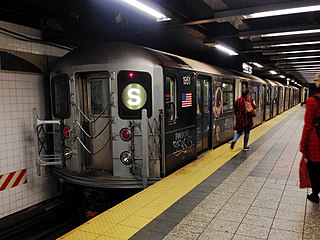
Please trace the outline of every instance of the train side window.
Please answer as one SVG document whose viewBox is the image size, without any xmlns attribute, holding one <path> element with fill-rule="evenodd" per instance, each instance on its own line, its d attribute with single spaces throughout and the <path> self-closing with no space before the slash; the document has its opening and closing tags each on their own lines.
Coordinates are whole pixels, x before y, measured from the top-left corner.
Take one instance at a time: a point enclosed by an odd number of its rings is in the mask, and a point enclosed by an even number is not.
<svg viewBox="0 0 320 240">
<path fill-rule="evenodd" d="M 276 88 L 278 87 L 274 88 L 274 102 L 276 102 L 277 104 L 278 96 L 278 88 Z"/>
<path fill-rule="evenodd" d="M 102 114 L 104 115 L 108 115 L 110 114 L 109 101 L 109 84 L 107 80 L 105 79 L 92 79 L 88 82 L 90 82 L 90 103 L 91 115 L 98 115 Z"/>
<path fill-rule="evenodd" d="M 258 86 L 253 86 L 251 90 L 251 97 L 256 105 L 258 108 L 259 106 L 258 93 L 259 89 L 258 91 Z"/>
<path fill-rule="evenodd" d="M 234 97 L 234 87 L 232 83 L 222 83 L 223 101 L 223 110 L 226 111 L 233 109 Z"/>
<path fill-rule="evenodd" d="M 176 79 L 172 76 L 166 76 L 165 79 L 165 110 L 167 118 L 166 118 L 169 123 L 172 122 L 174 122 L 176 119 L 176 98 L 177 100 L 176 91 Z"/>
<path fill-rule="evenodd" d="M 266 94 L 266 103 L 268 106 L 271 102 L 271 89 L 268 85 L 267 87 Z"/>
<path fill-rule="evenodd" d="M 209 103 L 209 89 L 210 91 L 209 79 L 205 79 L 205 81 L 203 83 L 203 108 L 205 113 L 209 113 L 209 106 L 210 108 Z"/>
<path fill-rule="evenodd" d="M 52 108 L 53 116 L 56 118 L 64 119 L 69 118 L 71 113 L 70 108 L 70 94 L 69 83 L 69 79 L 67 75 L 61 75 L 59 76 L 53 77 L 51 81 L 52 101 Z"/>
<path fill-rule="evenodd" d="M 201 83 L 200 79 L 197 79 L 196 86 L 196 108 L 197 116 L 201 116 L 201 100 L 202 102 L 201 97 Z"/>
</svg>

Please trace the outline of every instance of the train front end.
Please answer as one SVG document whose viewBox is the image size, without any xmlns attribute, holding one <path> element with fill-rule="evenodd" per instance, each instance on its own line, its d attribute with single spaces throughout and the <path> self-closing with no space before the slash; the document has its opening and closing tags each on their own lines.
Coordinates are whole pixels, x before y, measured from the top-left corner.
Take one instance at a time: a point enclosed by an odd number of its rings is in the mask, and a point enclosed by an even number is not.
<svg viewBox="0 0 320 240">
<path fill-rule="evenodd" d="M 161 78 L 163 78 L 162 69 L 148 52 L 139 47 L 128 44 L 108 44 L 93 50 L 76 51 L 68 54 L 57 64 L 52 72 L 50 85 L 51 93 L 52 119 L 48 120 L 40 120 L 35 116 L 34 126 L 37 135 L 36 142 L 38 151 L 37 164 L 41 173 L 41 166 L 53 166 L 52 171 L 59 178 L 59 182 L 68 183 L 79 186 L 105 189 L 114 188 L 142 188 L 154 183 L 162 177 L 162 152 L 161 133 L 163 117 L 162 110 L 163 97 L 159 89 L 163 89 Z"/>
</svg>

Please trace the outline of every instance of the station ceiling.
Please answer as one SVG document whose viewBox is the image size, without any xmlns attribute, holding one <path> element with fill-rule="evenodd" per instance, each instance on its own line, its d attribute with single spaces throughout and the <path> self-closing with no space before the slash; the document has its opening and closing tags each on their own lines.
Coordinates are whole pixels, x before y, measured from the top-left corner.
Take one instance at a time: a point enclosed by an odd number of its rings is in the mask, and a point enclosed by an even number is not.
<svg viewBox="0 0 320 240">
<path fill-rule="evenodd" d="M 41 29 L 43 33 L 44 40 L 73 47 L 77 47 L 98 41 L 126 41 L 210 63 L 225 68 L 239 69 L 243 62 L 249 63 L 253 68 L 253 75 L 286 83 L 288 78 L 301 84 L 312 83 L 315 78 L 316 73 L 320 71 L 320 10 L 315 7 L 320 5 L 320 0 L 302 0 L 298 1 L 278 0 L 151 0 L 140 1 L 153 7 L 172 19 L 168 21 L 157 21 L 152 17 L 132 7 L 121 0 L 57 0 L 53 1 L 35 0 L 12 0 L 0 2 L 0 20 L 7 21 Z M 284 11 L 281 15 L 255 18 L 250 14 L 274 10 L 288 9 L 313 6 L 312 11 L 300 13 L 293 13 L 289 14 L 289 10 Z M 223 54 L 214 47 L 219 42 L 234 49 L 240 55 L 232 56 Z M 260 63 L 264 68 L 253 67 L 252 62 Z M 275 70 L 278 74 L 272 75 L 268 70 Z M 287 35 L 277 36 L 286 31 Z M 308 34 L 303 30 L 309 30 Z M 2 33 L 4 29 L 0 29 Z"/>
</svg>

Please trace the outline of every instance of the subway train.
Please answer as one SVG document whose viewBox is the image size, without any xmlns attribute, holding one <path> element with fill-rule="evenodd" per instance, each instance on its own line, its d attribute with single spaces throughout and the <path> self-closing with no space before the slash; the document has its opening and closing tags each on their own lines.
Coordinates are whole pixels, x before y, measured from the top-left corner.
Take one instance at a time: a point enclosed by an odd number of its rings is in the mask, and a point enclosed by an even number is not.
<svg viewBox="0 0 320 240">
<path fill-rule="evenodd" d="M 257 115 L 254 119 L 254 127 L 274 117 L 292 107 L 300 102 L 300 90 L 293 86 L 286 86 L 274 81 L 266 80 L 244 73 L 222 69 L 202 62 L 152 49 L 123 42 L 110 42 L 77 49 L 70 52 L 60 59 L 51 71 L 50 82 L 52 120 L 40 120 L 34 108 L 34 124 L 36 136 L 37 164 L 40 175 L 44 167 L 49 167 L 60 183 L 94 189 L 129 188 L 144 188 L 160 180 L 169 174 L 195 159 L 200 154 L 227 142 L 233 137 L 235 121 L 234 114 L 234 103 L 245 87 L 249 89 L 257 107 Z"/>
</svg>

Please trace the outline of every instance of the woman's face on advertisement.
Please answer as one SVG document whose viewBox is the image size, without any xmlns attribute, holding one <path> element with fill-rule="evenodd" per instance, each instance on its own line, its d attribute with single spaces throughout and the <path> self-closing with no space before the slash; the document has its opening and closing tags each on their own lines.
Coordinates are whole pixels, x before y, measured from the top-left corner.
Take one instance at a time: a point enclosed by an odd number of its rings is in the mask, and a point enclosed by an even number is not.
<svg viewBox="0 0 320 240">
<path fill-rule="evenodd" d="M 220 88 L 219 87 L 216 91 L 215 102 L 216 107 L 219 107 L 217 108 L 221 107 L 222 103 L 222 93 Z"/>
</svg>

